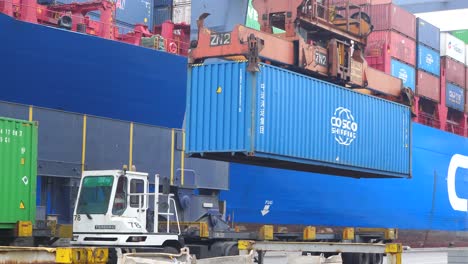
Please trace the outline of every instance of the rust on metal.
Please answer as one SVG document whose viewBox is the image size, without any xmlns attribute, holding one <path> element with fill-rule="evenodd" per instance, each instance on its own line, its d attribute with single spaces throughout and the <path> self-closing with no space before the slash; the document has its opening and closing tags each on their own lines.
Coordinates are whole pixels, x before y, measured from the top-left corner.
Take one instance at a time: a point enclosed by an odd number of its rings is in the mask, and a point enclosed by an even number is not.
<svg viewBox="0 0 468 264">
<path fill-rule="evenodd" d="M 367 67 L 365 71 L 365 79 L 367 82 L 367 87 L 372 90 L 388 95 L 397 97 L 401 95 L 401 93 L 403 86 L 402 80 L 398 78 L 392 76 L 383 72 L 370 67 Z"/>
<path fill-rule="evenodd" d="M 323 1 L 311 0 L 307 1 L 301 0 L 292 0 L 276 1 L 273 6 L 269 0 L 253 0 L 252 5 L 258 14 L 260 27 L 261 32 L 273 33 L 273 26 L 285 30 L 285 38 L 296 38 L 295 23 L 299 23 L 303 28 L 313 28 L 335 34 L 335 37 L 343 37 L 361 43 L 365 43 L 365 38 L 372 30 L 370 18 L 363 12 L 361 7 L 348 1 L 341 3 L 334 3 L 331 1 Z"/>
<path fill-rule="evenodd" d="M 437 77 L 421 70 L 417 70 L 416 89 L 416 91 L 417 95 L 428 99 L 435 102 L 440 102 L 441 95 L 440 92 L 440 79 Z"/>
<path fill-rule="evenodd" d="M 293 43 L 270 34 L 252 29 L 238 24 L 233 31 L 221 33 L 215 32 L 205 27 L 203 22 L 208 14 L 203 14 L 198 21 L 199 30 L 197 43 L 195 48 L 190 51 L 190 63 L 197 63 L 209 58 L 225 58 L 234 57 L 238 59 L 242 56 L 249 61 L 250 70 L 258 67 L 253 64 L 259 64 L 259 56 L 267 59 L 280 62 L 286 64 L 294 65 Z"/>
</svg>

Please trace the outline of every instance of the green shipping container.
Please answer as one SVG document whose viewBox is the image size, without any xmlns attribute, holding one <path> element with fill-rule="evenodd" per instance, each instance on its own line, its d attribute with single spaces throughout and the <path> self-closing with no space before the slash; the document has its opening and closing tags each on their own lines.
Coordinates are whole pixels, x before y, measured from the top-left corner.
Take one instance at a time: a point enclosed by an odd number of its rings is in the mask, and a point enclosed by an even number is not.
<svg viewBox="0 0 468 264">
<path fill-rule="evenodd" d="M 37 161 L 37 144 L 38 128 L 37 123 L 14 119 L 0 117 L 0 229 L 10 229 L 15 227 L 17 221 L 31 221 L 34 225 L 36 210 L 36 183 Z"/>
</svg>

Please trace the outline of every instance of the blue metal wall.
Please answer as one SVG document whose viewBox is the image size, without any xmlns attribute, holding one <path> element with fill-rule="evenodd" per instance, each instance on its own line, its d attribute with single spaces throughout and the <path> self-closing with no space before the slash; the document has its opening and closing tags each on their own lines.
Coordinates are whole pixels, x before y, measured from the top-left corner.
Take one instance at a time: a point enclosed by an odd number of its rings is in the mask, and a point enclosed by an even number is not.
<svg viewBox="0 0 468 264">
<path fill-rule="evenodd" d="M 2 42 L 0 71 L 2 75 L 2 90 L 0 100 L 29 104 L 70 111 L 175 128 L 181 128 L 185 111 L 185 95 L 187 58 L 149 49 L 100 38 L 13 20 L 9 17 L 0 14 L 0 42 Z"/>
<path fill-rule="evenodd" d="M 227 200 L 227 213 L 234 217 L 237 223 L 257 223 L 329 226 L 380 227 L 423 230 L 461 230 L 468 231 L 468 212 L 454 210 L 448 198 L 447 174 L 450 162 L 454 154 L 468 155 L 468 140 L 459 136 L 414 123 L 413 165 L 414 177 L 410 179 L 352 179 L 319 174 L 298 172 L 234 164 L 231 165 L 230 191 L 222 193 L 222 198 Z M 459 168 L 456 172 L 455 193 L 464 200 L 468 197 L 468 169 Z M 267 201 L 272 203 L 267 214 L 261 215 Z"/>
<path fill-rule="evenodd" d="M 83 114 L 79 114 L 44 108 L 33 107 L 30 111 L 28 106 L 0 101 L 0 116 L 22 119 L 28 119 L 31 112 L 33 120 L 39 122 L 38 151 L 38 175 L 43 183 L 38 185 L 38 205 L 46 205 L 48 214 L 59 214 L 60 223 L 70 223 L 74 201 L 74 192 L 78 187 L 77 179 L 81 177 L 82 159 L 84 153 L 84 170 L 120 169 L 125 164 L 130 164 L 130 156 L 138 171 L 148 172 L 150 176 L 150 182 L 153 182 L 155 174 L 159 174 L 162 178 L 172 179 L 173 185 L 191 189 L 198 189 L 227 190 L 229 178 L 229 163 L 188 158 L 184 158 L 182 142 L 183 136 L 182 131 L 173 129 L 133 123 L 133 137 L 130 137 L 131 123 L 117 120 L 93 116 L 89 116 L 85 119 Z M 84 152 L 83 146 L 84 132 L 86 136 Z M 192 222 L 197 219 L 185 219 Z M 133 147 L 130 152 L 130 143 Z"/>
<path fill-rule="evenodd" d="M 415 90 L 416 80 L 416 75 L 415 68 L 409 65 L 399 61 L 395 59 L 391 59 L 391 75 L 395 77 L 397 77 L 403 80 L 403 84 L 404 86 L 409 88 L 414 91 Z"/>
<path fill-rule="evenodd" d="M 243 153 L 253 160 L 269 166 L 253 156 L 285 162 L 325 166 L 356 171 L 359 176 L 365 177 L 363 172 L 367 172 L 394 177 L 410 177 L 411 118 L 409 108 L 371 96 L 361 94 L 338 86 L 262 63 L 258 73 L 252 74 L 246 71 L 247 63 L 228 62 L 199 66 L 190 68 L 187 113 L 187 154 L 206 154 L 210 152 L 220 152 L 225 154 L 237 152 Z M 226 160 L 235 161 L 227 156 Z"/>
<path fill-rule="evenodd" d="M 431 49 L 423 45 L 419 44 L 417 46 L 417 64 L 418 68 L 423 70 L 436 76 L 440 76 L 440 55 L 438 52 Z"/>
</svg>

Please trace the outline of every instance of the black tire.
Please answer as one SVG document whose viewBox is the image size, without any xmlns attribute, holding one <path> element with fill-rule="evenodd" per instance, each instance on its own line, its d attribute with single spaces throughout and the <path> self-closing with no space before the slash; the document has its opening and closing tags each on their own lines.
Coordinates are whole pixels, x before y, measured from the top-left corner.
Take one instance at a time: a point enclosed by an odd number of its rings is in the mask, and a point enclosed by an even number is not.
<svg viewBox="0 0 468 264">
<path fill-rule="evenodd" d="M 178 254 L 180 253 L 179 250 L 173 247 L 169 246 L 165 246 L 163 249 L 163 253 L 174 254 Z"/>
<path fill-rule="evenodd" d="M 383 254 L 371 254 L 370 260 L 370 264 L 383 264 L 383 256 L 384 258 Z"/>
<path fill-rule="evenodd" d="M 342 254 L 343 264 L 370 264 L 370 254 L 362 253 L 344 253 Z"/>
</svg>

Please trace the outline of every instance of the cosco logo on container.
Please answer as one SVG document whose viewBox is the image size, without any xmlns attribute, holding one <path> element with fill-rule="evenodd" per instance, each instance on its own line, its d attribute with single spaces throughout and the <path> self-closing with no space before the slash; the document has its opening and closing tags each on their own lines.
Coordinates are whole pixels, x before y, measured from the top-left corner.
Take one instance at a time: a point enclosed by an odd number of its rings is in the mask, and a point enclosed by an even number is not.
<svg viewBox="0 0 468 264">
<path fill-rule="evenodd" d="M 333 116 L 331 119 L 331 133 L 335 136 L 335 140 L 341 145 L 349 146 L 356 138 L 358 129 L 358 125 L 355 120 L 354 117 L 349 109 L 342 107 L 338 107 L 335 111 Z"/>
<path fill-rule="evenodd" d="M 462 95 L 453 91 L 449 91 L 449 100 L 457 104 L 461 104 L 462 99 Z"/>
<path fill-rule="evenodd" d="M 434 61 L 434 60 L 431 54 L 427 54 L 426 58 L 426 62 L 428 65 L 432 65 Z"/>
<path fill-rule="evenodd" d="M 400 69 L 398 74 L 398 78 L 402 79 L 405 84 L 408 78 L 408 74 L 406 70 L 404 69 Z"/>
</svg>

